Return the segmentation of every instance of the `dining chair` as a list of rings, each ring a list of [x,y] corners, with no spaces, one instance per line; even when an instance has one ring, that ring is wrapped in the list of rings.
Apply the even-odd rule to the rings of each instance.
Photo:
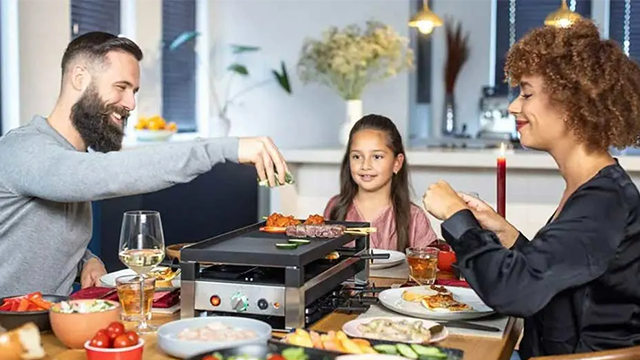
[[[640,346],[630,347],[621,349],[584,353],[556,356],[547,356],[530,358],[530,360],[601,360],[636,360],[640,359]]]

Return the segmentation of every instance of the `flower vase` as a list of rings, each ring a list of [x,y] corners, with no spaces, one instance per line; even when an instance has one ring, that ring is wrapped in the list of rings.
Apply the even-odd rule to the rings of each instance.
[[[442,134],[446,136],[455,134],[456,130],[456,106],[455,99],[453,94],[445,94],[444,108],[442,128]]]
[[[363,105],[362,100],[357,99],[355,100],[347,100],[346,105],[346,117],[345,121],[340,130],[339,140],[342,146],[346,146],[349,140],[349,136],[352,128],[355,123],[362,118],[363,114]]]

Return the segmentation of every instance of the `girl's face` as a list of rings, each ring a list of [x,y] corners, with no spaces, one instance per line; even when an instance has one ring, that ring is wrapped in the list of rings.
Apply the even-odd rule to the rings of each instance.
[[[387,146],[387,136],[384,132],[376,130],[362,130],[353,135],[349,156],[350,156],[350,166],[351,176],[360,189],[369,192],[374,192],[383,188],[391,183],[392,176],[400,170],[403,164],[404,157],[401,153],[395,156],[392,150]]]

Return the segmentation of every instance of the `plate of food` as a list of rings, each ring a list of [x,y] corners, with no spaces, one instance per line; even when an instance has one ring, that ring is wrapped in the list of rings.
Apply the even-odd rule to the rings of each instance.
[[[170,322],[157,329],[158,345],[166,354],[183,359],[191,357],[209,351],[247,345],[266,345],[271,336],[272,327],[264,322],[253,319],[237,317],[195,317]]]
[[[180,274],[168,267],[156,267],[146,275],[156,277],[156,291],[169,291],[174,290],[180,287]],[[101,284],[106,287],[116,288],[116,278],[123,276],[133,275],[137,274],[132,270],[128,269],[124,269],[119,271],[114,272],[103,275],[100,279]]]
[[[443,320],[466,319],[479,318],[493,314],[494,310],[487,306],[471,288],[453,287],[431,285],[427,286],[389,289],[384,291],[379,294],[379,300],[384,306],[393,311],[406,315],[427,319]]]
[[[344,324],[342,328],[346,335],[353,337],[380,340],[408,343],[432,343],[444,340],[448,335],[448,330],[443,326],[434,321],[403,317],[377,317],[373,318],[363,318],[355,319]]]
[[[392,250],[380,249],[372,249],[372,254],[389,254],[389,259],[374,259],[371,265],[370,264],[370,269],[383,269],[392,267],[397,266],[401,264],[405,261],[406,257],[402,252]]]
[[[324,333],[302,329],[296,329],[280,340],[271,340],[284,344],[292,346],[298,346],[320,350],[339,355],[349,354],[354,355],[366,354],[371,359],[384,355],[402,356],[409,359],[446,360],[460,360],[463,356],[462,350],[429,345],[423,345],[415,343],[411,343],[373,339],[366,339],[359,337],[353,337],[348,335],[343,331],[331,331]],[[374,320],[373,319],[364,319],[365,321]]]

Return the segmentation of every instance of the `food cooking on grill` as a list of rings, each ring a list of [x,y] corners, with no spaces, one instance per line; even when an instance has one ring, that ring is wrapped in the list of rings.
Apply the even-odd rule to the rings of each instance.
[[[387,319],[376,319],[367,323],[359,324],[358,329],[362,334],[363,337],[375,339],[404,342],[429,342],[431,338],[430,330],[424,326],[423,322],[419,320],[408,320],[395,321]]]
[[[267,218],[266,223],[266,227],[284,227],[301,224],[302,223],[291,215],[285,216],[279,213],[273,213]]]
[[[211,322],[205,326],[194,328],[187,328],[178,334],[178,339],[192,341],[217,342],[240,341],[248,340],[256,338],[257,334],[252,330],[241,329],[232,327],[220,322]]]
[[[296,225],[294,226],[288,226],[286,229],[286,235],[292,237],[299,237],[322,238],[336,238],[342,236],[347,228],[343,225]]]
[[[311,215],[305,220],[304,224],[307,225],[322,225],[325,223],[324,218],[324,217],[320,215],[314,214],[315,215]]]

